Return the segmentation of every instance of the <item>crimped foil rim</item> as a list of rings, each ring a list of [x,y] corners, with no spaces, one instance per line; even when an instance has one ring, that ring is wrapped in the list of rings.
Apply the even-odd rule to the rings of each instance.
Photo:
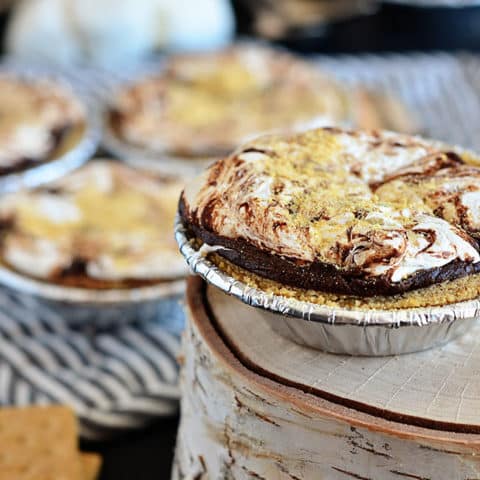
[[[19,292],[36,296],[51,300],[70,303],[108,305],[126,303],[132,303],[150,301],[182,294],[185,288],[185,281],[182,279],[174,280],[153,285],[139,287],[120,289],[109,289],[101,290],[73,287],[69,287],[45,282],[25,276],[0,265],[0,284]]]
[[[43,69],[38,71],[34,68],[26,70],[20,67],[2,65],[0,69],[0,74],[10,76],[34,83],[40,80],[45,80],[66,88],[82,105],[85,109],[85,115],[84,130],[80,140],[70,149],[62,155],[56,158],[26,169],[22,171],[0,176],[0,193],[10,193],[25,188],[35,187],[48,182],[53,181],[78,168],[89,160],[95,152],[100,142],[101,136],[101,124],[98,111],[91,99],[71,82],[58,73],[49,73]]]
[[[207,259],[199,250],[194,248],[188,237],[188,231],[178,214],[175,221],[175,237],[181,253],[184,257],[192,271],[200,276],[206,281],[226,293],[239,299],[249,305],[275,313],[302,319],[308,321],[337,325],[378,326],[393,328],[408,326],[414,326],[418,327],[451,322],[463,319],[469,319],[480,315],[480,302],[479,298],[438,307],[438,306],[393,310],[358,310],[327,306],[298,300],[265,292],[255,287],[251,287],[227,274]]]

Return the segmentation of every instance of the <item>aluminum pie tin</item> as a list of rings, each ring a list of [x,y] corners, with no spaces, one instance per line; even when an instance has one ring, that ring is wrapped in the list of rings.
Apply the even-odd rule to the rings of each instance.
[[[183,279],[140,287],[120,289],[90,289],[64,286],[45,282],[22,275],[0,264],[0,284],[29,301],[25,302],[35,311],[42,311],[47,318],[49,313],[55,319],[59,316],[70,325],[90,324],[97,329],[108,328],[137,321],[158,321],[174,331],[180,331],[183,324],[183,313],[180,303],[185,287],[185,283]]]
[[[253,307],[260,309],[265,320],[275,332],[299,344],[331,353],[364,356],[381,356],[411,353],[442,345],[464,333],[476,322],[480,314],[480,299],[476,299],[443,306],[393,310],[359,310],[327,306],[298,300],[266,292],[248,285],[230,276],[208,260],[203,252],[193,246],[187,230],[177,214],[175,226],[175,236],[181,252],[192,271],[200,276],[209,284]]]
[[[84,164],[96,151],[101,139],[101,122],[98,110],[91,99],[83,92],[61,76],[47,72],[43,70],[17,68],[3,65],[0,69],[0,74],[31,83],[42,81],[48,81],[63,88],[81,103],[85,110],[85,123],[82,127],[79,139],[65,152],[49,160],[40,163],[36,166],[32,166],[22,171],[0,176],[0,194],[9,193],[23,189],[37,186],[58,179]]]

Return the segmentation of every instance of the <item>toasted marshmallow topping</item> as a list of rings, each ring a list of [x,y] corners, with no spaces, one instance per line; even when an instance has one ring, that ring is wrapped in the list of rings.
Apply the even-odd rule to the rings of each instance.
[[[447,163],[442,159],[442,155],[436,155],[437,167],[432,167],[432,162],[402,171],[392,179],[388,179],[378,188],[376,193],[380,198],[389,200],[404,197],[410,198],[419,205],[453,224],[458,225],[475,237],[480,237],[480,169],[463,163],[460,157]]]
[[[28,275],[48,279],[58,276],[76,262],[85,263],[85,272],[89,277],[102,280],[121,281],[127,279],[166,279],[180,277],[186,273],[185,265],[177,250],[173,235],[173,225],[177,202],[182,186],[181,182],[161,180],[142,174],[122,165],[106,161],[95,161],[54,184],[28,192],[7,196],[0,201],[0,217],[12,226],[6,228],[3,244],[3,258],[11,267]]]
[[[0,76],[0,168],[13,167],[24,160],[35,161],[41,161],[47,159],[56,145],[56,137],[66,128],[81,125],[85,120],[85,111],[78,101],[68,92],[61,87],[52,83],[43,81],[37,83],[29,82],[6,76]]]
[[[123,138],[129,142],[150,149],[196,155],[213,155],[230,151],[238,144],[259,133],[289,128],[298,129],[348,121],[347,93],[334,82],[310,65],[289,55],[262,48],[247,46],[237,46],[221,52],[193,56],[179,57],[172,59],[163,73],[140,82],[121,92],[112,105],[113,110],[120,114],[119,130]]]
[[[345,130],[326,128],[291,136],[274,136],[262,137],[243,146],[227,158],[218,162],[185,189],[183,196],[188,221],[222,237],[245,240],[264,251],[305,262],[323,262],[358,276],[369,277],[385,276],[392,282],[398,282],[421,271],[443,266],[453,261],[476,263],[480,261],[476,243],[469,235],[466,225],[479,219],[476,186],[480,173],[479,167],[462,165],[464,161],[457,153],[440,151],[438,145],[419,138],[386,132],[353,132]],[[450,211],[448,202],[435,203],[431,198],[449,198],[452,193],[462,202],[463,223]],[[451,164],[455,165],[456,178],[451,171]],[[462,189],[468,184],[467,193]]]

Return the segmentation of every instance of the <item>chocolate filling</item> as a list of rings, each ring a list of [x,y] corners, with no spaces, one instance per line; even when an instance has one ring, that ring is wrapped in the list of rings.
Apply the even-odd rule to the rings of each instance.
[[[264,278],[276,281],[282,284],[304,289],[310,289],[324,292],[369,297],[380,295],[393,295],[428,286],[480,272],[480,262],[475,264],[455,260],[443,266],[420,271],[405,278],[398,282],[394,282],[386,275],[371,277],[362,276],[359,272],[338,269],[334,265],[318,261],[304,262],[297,259],[280,256],[261,250],[240,237],[233,239],[218,235],[191,222],[182,195],[179,205],[179,212],[184,224],[189,230],[192,237],[198,238],[208,245],[221,246],[226,248],[217,250],[216,254],[243,268]]]

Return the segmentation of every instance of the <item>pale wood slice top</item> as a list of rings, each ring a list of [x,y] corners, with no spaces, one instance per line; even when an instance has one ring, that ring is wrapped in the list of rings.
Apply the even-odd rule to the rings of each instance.
[[[380,416],[387,419],[447,430],[480,433],[480,323],[472,328],[466,335],[443,347],[424,352],[392,357],[353,357],[329,354],[298,345],[272,331],[256,309],[248,306],[212,287],[207,288],[207,297],[211,312],[225,340],[249,367],[284,384],[296,386],[343,405]]]

